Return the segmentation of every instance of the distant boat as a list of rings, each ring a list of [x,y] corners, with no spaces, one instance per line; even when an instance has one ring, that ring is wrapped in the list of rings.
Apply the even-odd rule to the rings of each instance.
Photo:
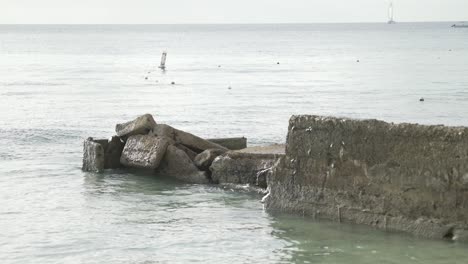
[[[396,24],[396,21],[394,19],[393,2],[390,2],[389,8],[388,11],[388,19],[389,19],[387,23],[390,24]]]
[[[454,24],[450,27],[457,28],[468,28],[468,24],[465,24],[465,22],[460,22],[460,24]]]

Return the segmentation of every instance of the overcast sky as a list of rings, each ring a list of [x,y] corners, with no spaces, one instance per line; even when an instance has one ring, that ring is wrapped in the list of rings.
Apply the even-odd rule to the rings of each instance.
[[[170,23],[297,23],[330,22],[375,22],[387,20],[388,0],[0,0],[0,23],[112,23]],[[451,21],[468,20],[468,0],[394,0],[395,12],[395,21]]]

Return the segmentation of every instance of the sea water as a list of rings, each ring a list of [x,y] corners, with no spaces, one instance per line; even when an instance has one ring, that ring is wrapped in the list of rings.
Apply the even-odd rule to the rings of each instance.
[[[383,232],[367,227],[312,220],[298,216],[272,214],[264,211],[259,196],[213,186],[187,184],[138,172],[108,171],[102,174],[81,172],[82,141],[89,136],[106,138],[113,135],[115,124],[130,120],[141,114],[152,113],[156,120],[207,138],[245,136],[251,146],[285,142],[289,116],[296,114],[311,114],[380,119],[391,122],[414,122],[426,124],[468,125],[468,30],[450,28],[451,23],[402,23],[397,25],[375,24],[208,25],[1,25],[0,30],[0,256],[1,263],[373,263],[466,263],[468,256],[467,245],[414,238],[409,235]],[[168,53],[165,72],[157,68],[163,51]]]

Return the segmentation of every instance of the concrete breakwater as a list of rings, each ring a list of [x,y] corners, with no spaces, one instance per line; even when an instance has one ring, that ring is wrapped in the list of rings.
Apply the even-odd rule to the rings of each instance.
[[[412,124],[392,124],[376,120],[360,120],[315,116],[294,116],[290,119],[286,145],[274,145],[262,147],[247,147],[247,138],[211,139],[207,140],[164,124],[158,124],[151,115],[147,114],[126,123],[116,125],[116,135],[107,140],[87,138],[84,143],[83,170],[100,172],[106,169],[127,168],[136,168],[154,171],[155,176],[162,175],[192,183],[249,186],[267,195],[263,199],[267,210],[285,212],[352,223],[369,225],[380,229],[402,231],[424,237],[463,241],[468,241],[468,128],[462,127],[427,126]]]
[[[172,177],[186,182],[193,183],[237,184],[248,185],[254,188],[266,189],[266,177],[267,173],[281,153],[284,153],[284,145],[277,145],[262,148],[256,147],[247,149],[247,139],[243,137],[237,138],[204,139],[190,133],[177,129],[166,124],[157,124],[152,115],[146,114],[131,121],[116,125],[116,135],[108,139],[97,139],[89,138],[84,141],[83,154],[83,171],[101,172],[107,169],[130,168],[149,170],[158,175]],[[274,151],[270,154],[265,154],[264,151]]]
[[[428,126],[413,124],[392,124],[376,120],[359,120],[314,116],[292,116],[289,122],[285,157],[281,157],[272,171],[268,184],[269,194],[264,199],[266,209],[293,213],[345,222],[369,225],[380,229],[402,231],[425,237],[464,241],[468,241],[468,128],[462,127]]]

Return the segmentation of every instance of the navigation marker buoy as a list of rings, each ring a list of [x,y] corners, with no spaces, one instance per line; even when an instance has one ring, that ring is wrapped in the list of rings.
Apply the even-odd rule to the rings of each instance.
[[[163,70],[165,70],[166,67],[165,66],[166,61],[167,53],[165,50],[162,54],[161,60],[159,68]]]

